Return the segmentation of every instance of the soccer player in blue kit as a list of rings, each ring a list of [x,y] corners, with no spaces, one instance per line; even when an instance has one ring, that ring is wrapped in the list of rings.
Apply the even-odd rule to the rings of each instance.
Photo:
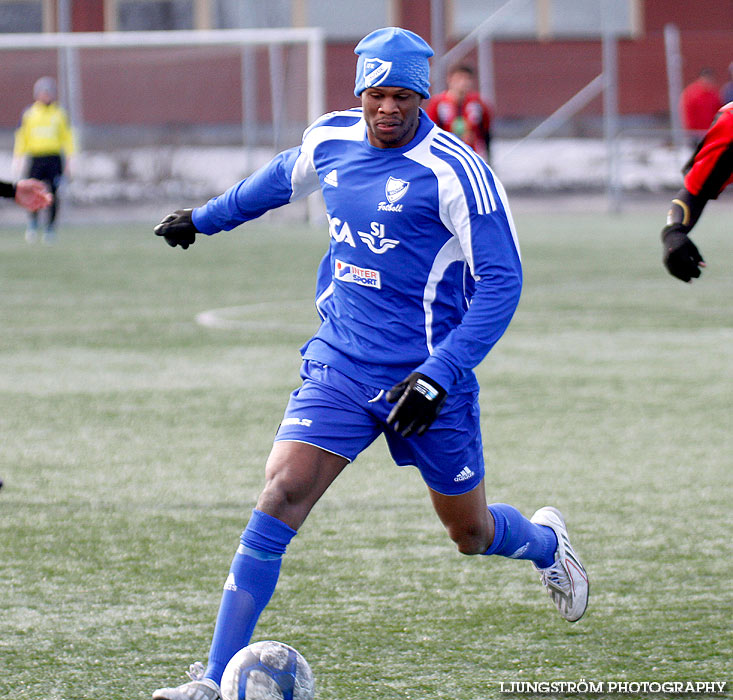
[[[218,700],[222,673],[231,656],[248,644],[258,618],[274,592],[286,547],[317,501],[344,468],[382,433],[397,464],[417,466],[427,486],[435,511],[460,552],[531,560],[562,617],[574,623],[585,613],[588,596],[588,577],[569,541],[564,519],[557,509],[543,506],[528,520],[512,505],[486,503],[477,382],[473,371],[503,334],[518,304],[522,282],[520,252],[504,189],[487,165],[458,138],[434,125],[420,107],[429,94],[429,59],[434,52],[419,35],[394,26],[372,32],[357,45],[356,95],[361,97],[361,108],[326,114],[305,131],[301,145],[279,154],[267,165],[200,208],[179,210],[167,216],[154,230],[172,246],[189,247],[198,233],[210,235],[233,227],[321,188],[329,220],[330,246],[317,271],[316,307],[322,323],[302,350],[302,385],[292,393],[266,465],[265,483],[226,578],[207,665],[193,665],[190,683],[154,692],[154,700]]]

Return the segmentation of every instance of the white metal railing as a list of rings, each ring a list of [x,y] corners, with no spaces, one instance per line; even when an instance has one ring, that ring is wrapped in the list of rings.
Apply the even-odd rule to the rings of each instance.
[[[610,211],[620,210],[621,202],[619,136],[620,125],[618,109],[618,38],[604,15],[601,37],[602,71],[531,131],[500,156],[504,162],[517,149],[538,139],[545,138],[558,131],[560,127],[597,97],[603,96],[603,116],[604,136],[607,152],[607,192]],[[526,4],[535,0],[508,0],[451,49],[437,56],[435,63],[437,77],[440,82],[449,66],[474,49],[478,52],[479,92],[490,102],[495,104],[493,66],[491,38],[503,21]],[[681,59],[679,31],[674,25],[667,25],[664,32],[671,133],[676,149],[684,147],[684,137],[679,118],[678,103],[681,92]],[[434,5],[442,6],[442,0],[435,0]]]

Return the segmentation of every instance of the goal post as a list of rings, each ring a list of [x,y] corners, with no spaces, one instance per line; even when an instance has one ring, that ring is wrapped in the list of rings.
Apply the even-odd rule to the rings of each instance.
[[[250,147],[253,136],[252,119],[270,119],[273,144],[276,148],[285,123],[297,109],[300,113],[294,116],[302,128],[325,112],[325,37],[321,28],[285,28],[281,29],[237,29],[117,32],[85,32],[0,35],[0,53],[56,51],[58,75],[62,101],[68,108],[72,122],[81,138],[93,112],[104,113],[103,105],[95,104],[94,91],[105,87],[105,73],[121,77],[121,85],[146,59],[145,52],[168,49],[170,58],[150,59],[151,64],[160,59],[164,67],[148,78],[140,72],[139,82],[162,85],[161,93],[153,96],[162,103],[172,95],[165,95],[166,71],[174,77],[185,68],[180,64],[188,61],[190,77],[204,80],[204,84],[192,97],[208,102],[209,112],[213,111],[214,98],[206,96],[222,75],[215,75],[218,66],[228,66],[230,76],[238,75],[238,80],[231,80],[223,89],[230,89],[228,111],[236,110],[240,115],[242,141]],[[148,123],[153,123],[152,108],[138,99],[137,110]],[[182,118],[181,114],[163,115],[158,118],[163,125]],[[296,47],[300,52],[296,57],[286,57],[285,52]],[[238,50],[240,55],[239,66],[232,57]],[[203,74],[206,63],[212,73],[209,77]],[[99,68],[95,68],[91,56],[96,56]],[[192,52],[201,49],[200,60]],[[114,56],[100,61],[99,55]],[[188,115],[192,125],[196,117]],[[215,53],[229,51],[227,56]]]

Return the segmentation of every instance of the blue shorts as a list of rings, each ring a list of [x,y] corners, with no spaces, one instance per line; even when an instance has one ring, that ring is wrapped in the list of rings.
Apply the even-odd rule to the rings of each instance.
[[[334,368],[312,360],[305,360],[301,369],[302,385],[292,393],[274,441],[295,441],[311,444],[352,461],[383,432],[393,458],[399,466],[417,466],[427,486],[441,494],[456,495],[468,492],[479,484],[485,474],[479,416],[478,392],[449,394],[438,417],[423,435],[404,438],[386,424],[387,417],[394,405],[387,402],[383,390],[354,381]]]

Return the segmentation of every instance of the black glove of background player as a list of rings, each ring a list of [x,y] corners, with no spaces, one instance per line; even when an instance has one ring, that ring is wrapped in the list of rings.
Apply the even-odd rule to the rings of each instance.
[[[663,257],[664,264],[670,274],[687,283],[693,278],[699,278],[701,274],[701,266],[704,267],[704,261],[698,249],[688,236],[684,227],[678,224],[673,224],[665,227],[662,232],[662,238],[664,250]]]
[[[387,419],[387,424],[404,437],[408,437],[416,431],[418,436],[423,434],[433,422],[439,413],[448,393],[433,380],[425,375],[417,372],[413,372],[387,392],[386,398],[389,403],[396,403]]]
[[[159,236],[163,236],[168,244],[172,247],[179,245],[184,249],[186,249],[195,242],[195,235],[198,231],[192,221],[192,209],[180,209],[171,214],[167,215],[154,229],[154,233]]]

